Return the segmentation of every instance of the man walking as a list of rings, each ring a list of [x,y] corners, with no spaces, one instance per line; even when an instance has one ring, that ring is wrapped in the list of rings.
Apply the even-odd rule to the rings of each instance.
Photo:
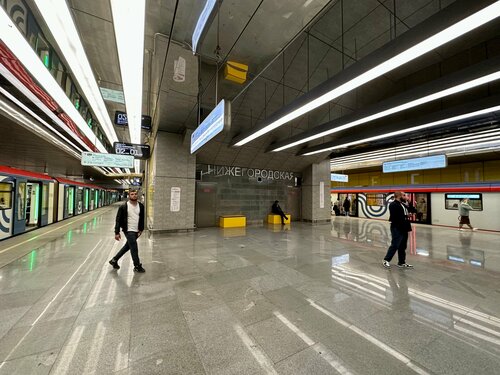
[[[122,229],[125,235],[127,242],[121,249],[109,262],[113,267],[115,269],[120,269],[118,262],[121,257],[129,250],[134,264],[134,272],[144,273],[145,269],[143,268],[139,258],[137,240],[144,229],[144,207],[142,203],[138,202],[138,190],[130,190],[129,195],[129,201],[119,207],[116,218],[115,231],[115,238],[117,241],[121,240],[120,232],[120,228]]]
[[[399,191],[394,194],[395,199],[389,206],[391,227],[390,227],[392,238],[391,244],[383,261],[383,266],[387,268],[391,267],[390,263],[397,250],[398,254],[398,267],[403,268],[413,268],[413,266],[405,262],[408,236],[408,232],[412,230],[410,221],[409,220],[409,212],[415,209],[406,205],[406,201],[407,201],[405,193]]]
[[[343,203],[343,205],[345,216],[349,216],[350,209],[351,205],[351,203],[349,199],[349,197],[346,197]]]

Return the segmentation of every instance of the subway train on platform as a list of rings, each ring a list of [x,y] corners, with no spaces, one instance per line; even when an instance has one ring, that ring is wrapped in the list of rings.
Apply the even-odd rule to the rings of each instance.
[[[4,166],[0,166],[0,241],[7,238],[51,224],[110,204],[119,200],[119,191],[106,189],[98,186],[74,181],[66,179]]]
[[[332,208],[337,205],[340,215],[345,215],[344,204],[346,197],[350,203],[348,215],[356,217],[385,220],[389,219],[388,205],[394,200],[394,191],[405,191],[409,197],[411,204],[416,208],[417,213],[411,215],[411,221],[416,223],[454,227],[458,227],[459,216],[458,207],[462,199],[467,198],[474,210],[469,213],[472,226],[482,230],[495,231],[500,231],[500,183],[469,183],[464,184],[415,185],[372,187],[336,187],[331,189],[331,196]]]

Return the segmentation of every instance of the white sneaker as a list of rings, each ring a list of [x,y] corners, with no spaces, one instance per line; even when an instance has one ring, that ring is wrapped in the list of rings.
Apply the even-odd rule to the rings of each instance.
[[[479,229],[475,228],[472,228],[472,231],[477,231]]]
[[[464,231],[464,229],[462,228],[457,229],[460,231]]]
[[[383,263],[382,263],[385,268],[391,268],[391,266],[389,262],[385,260],[384,259]]]

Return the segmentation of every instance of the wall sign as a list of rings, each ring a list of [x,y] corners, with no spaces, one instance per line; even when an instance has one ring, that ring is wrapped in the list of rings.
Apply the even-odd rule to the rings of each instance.
[[[426,157],[400,160],[389,162],[383,162],[383,172],[387,173],[428,169],[445,168],[447,165],[447,159],[446,155],[435,155]]]
[[[325,196],[324,182],[322,181],[320,181],[319,185],[320,189],[319,196],[319,200],[320,208],[324,208],[325,206],[324,200]]]
[[[179,212],[180,210],[180,204],[181,188],[179,187],[172,187],[171,190],[170,209],[171,212]]]
[[[331,181],[338,182],[348,182],[348,175],[342,174],[331,173]]]
[[[100,89],[102,96],[104,100],[110,101],[118,103],[125,104],[124,94],[123,91],[110,89],[106,88],[100,87]]]
[[[294,180],[294,173],[290,172],[276,171],[263,169],[249,168],[230,166],[223,166],[207,165],[207,170],[201,172],[201,175],[225,176],[259,178],[270,180]]]
[[[86,166],[116,167],[117,168],[134,168],[134,157],[130,155],[123,155],[104,153],[82,152],[81,165]]]
[[[144,160],[150,157],[150,145],[137,144],[118,142],[114,142],[113,146],[115,154],[124,155],[132,155],[135,159],[139,159]]]
[[[212,111],[191,135],[191,155],[221,132],[229,128],[231,120],[231,115],[230,102],[223,99]]]

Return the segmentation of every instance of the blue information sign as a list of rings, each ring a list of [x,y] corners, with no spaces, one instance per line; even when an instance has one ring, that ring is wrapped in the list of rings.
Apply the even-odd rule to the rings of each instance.
[[[342,174],[331,173],[331,181],[338,182],[348,182],[348,175]]]
[[[447,166],[447,160],[446,155],[436,155],[425,157],[401,160],[383,163],[383,172],[386,173],[398,172],[429,169],[444,168]]]
[[[195,152],[205,144],[229,126],[230,122],[230,104],[227,100],[222,100],[205,119],[191,135],[191,154]]]

